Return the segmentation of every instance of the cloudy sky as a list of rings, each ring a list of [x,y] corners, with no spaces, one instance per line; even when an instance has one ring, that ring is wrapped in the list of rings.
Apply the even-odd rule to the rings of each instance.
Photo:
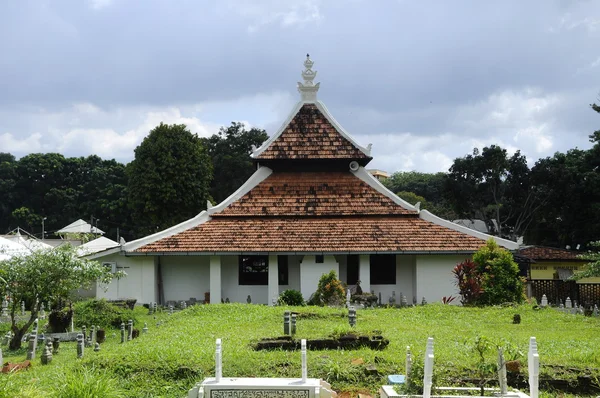
[[[568,0],[509,1],[293,0],[222,1],[170,0],[6,0],[0,2],[0,152],[9,152],[18,157],[35,152],[59,152],[69,157],[94,154],[128,163],[133,157],[133,150],[159,122],[187,124],[192,131],[206,137],[234,120],[275,132],[300,96],[296,90],[306,52],[312,55],[321,85],[318,95],[335,117],[363,146],[373,142],[373,160],[369,166],[389,171],[414,170],[430,172],[447,170],[453,159],[490,144],[498,144],[512,151],[520,149],[532,163],[539,158],[574,147],[589,148],[588,134],[600,128],[600,117],[588,108],[590,103],[600,101],[600,1]]]

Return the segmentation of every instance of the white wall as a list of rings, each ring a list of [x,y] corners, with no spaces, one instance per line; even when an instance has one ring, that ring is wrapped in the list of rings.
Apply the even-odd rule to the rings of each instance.
[[[445,296],[458,296],[452,304],[460,304],[458,291],[452,273],[453,268],[459,263],[470,257],[465,255],[418,255],[416,258],[416,294],[419,304],[424,296],[429,303],[439,301]]]
[[[316,263],[314,255],[307,255],[303,257],[300,266],[300,290],[305,300],[308,300],[312,294],[316,291],[320,277],[324,274],[334,270],[339,277],[339,265],[334,256],[332,255],[324,255],[324,263]]]
[[[230,302],[246,302],[248,294],[250,295],[253,303],[268,304],[268,285],[239,285],[239,256],[221,256],[222,296],[223,300],[229,298]]]
[[[193,297],[200,301],[204,300],[204,293],[210,291],[209,284],[209,256],[162,256],[160,260],[165,301],[175,301],[188,300]]]
[[[382,303],[387,304],[394,291],[396,296],[396,303],[400,305],[401,295],[402,293],[405,297],[409,305],[413,303],[414,290],[413,282],[415,270],[415,256],[411,255],[396,255],[396,284],[376,285],[371,284],[371,289],[377,296],[381,292]]]
[[[96,298],[105,298],[111,300],[116,300],[132,298],[137,299],[137,304],[147,303],[157,301],[156,290],[154,256],[143,256],[127,257],[117,254],[108,255],[97,260],[101,262],[116,262],[117,266],[117,270],[124,271],[127,275],[119,280],[115,279],[107,286],[98,284],[96,291]]]

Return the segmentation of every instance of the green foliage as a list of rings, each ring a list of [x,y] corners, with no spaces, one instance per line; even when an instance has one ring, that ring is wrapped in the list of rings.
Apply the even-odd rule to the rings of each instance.
[[[114,277],[120,277],[121,273],[114,274],[108,269],[97,262],[77,257],[74,248],[69,245],[63,245],[51,250],[36,251],[27,256],[16,256],[4,261],[0,261],[0,275],[7,283],[0,285],[0,296],[10,295],[13,299],[9,311],[11,318],[11,330],[15,334],[10,344],[10,349],[18,349],[21,345],[21,338],[38,316],[42,303],[55,302],[73,297],[75,291],[80,288],[89,289],[95,282],[108,283]],[[18,325],[16,316],[20,311],[20,305],[21,301],[38,303],[31,312],[29,320],[22,325]]]
[[[318,305],[322,306],[327,305],[341,305],[345,299],[345,291],[342,282],[338,279],[335,271],[331,270],[330,272],[321,276],[316,290],[309,300],[308,305]]]
[[[471,260],[468,259],[456,265],[452,272],[456,280],[455,282],[459,290],[461,297],[461,303],[464,305],[473,305],[477,304],[477,301],[482,292],[482,278],[478,271],[477,265]]]
[[[280,295],[278,299],[278,305],[302,306],[305,305],[304,299],[301,292],[297,290],[290,289],[283,291]]]
[[[226,198],[236,190],[253,174],[256,169],[250,157],[253,146],[258,147],[269,138],[265,130],[253,128],[246,130],[243,124],[238,122],[234,122],[228,127],[222,127],[217,134],[215,134],[208,138],[201,138],[202,142],[211,158],[214,170],[214,177],[210,187],[210,193],[212,197],[216,202],[220,202]]]
[[[584,259],[589,261],[586,265],[585,269],[581,271],[575,273],[572,277],[572,279],[577,280],[590,277],[600,277],[600,241],[598,241],[589,243],[590,247],[595,249],[597,251],[590,251],[587,253],[577,256],[581,259]]]
[[[48,324],[49,332],[54,333],[62,333],[68,331],[70,326],[73,315],[73,311],[70,307],[66,307],[59,310],[54,308],[50,313],[48,317]]]
[[[130,318],[137,324],[137,320],[134,311],[116,306],[103,299],[94,299],[75,303],[74,308],[75,324],[78,328],[85,325],[89,327],[93,325],[103,328],[113,327],[114,328],[119,328],[122,322],[126,324]]]
[[[135,150],[135,159],[127,166],[128,184],[128,203],[136,220],[144,220],[145,225],[137,224],[137,234],[149,234],[164,229],[197,215],[202,210],[206,209],[206,204],[210,197],[209,188],[212,177],[212,167],[210,159],[198,136],[192,133],[182,124],[167,125],[162,123],[155,127]]]
[[[476,252],[473,256],[473,260],[477,266],[477,271],[481,278],[481,284],[482,290],[481,294],[477,299],[477,304],[484,305],[495,305],[507,302],[522,303],[524,299],[523,282],[519,276],[519,270],[518,265],[514,262],[512,254],[507,250],[500,247],[491,237],[483,247]]]
[[[121,398],[125,396],[117,381],[107,370],[100,370],[90,367],[79,366],[74,369],[61,375],[62,384],[55,392],[54,397],[59,398]]]

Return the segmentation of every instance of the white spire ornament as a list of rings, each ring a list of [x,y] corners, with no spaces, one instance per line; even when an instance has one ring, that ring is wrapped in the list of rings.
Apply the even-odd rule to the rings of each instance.
[[[313,80],[316,78],[317,73],[311,69],[314,63],[307,53],[307,57],[304,63],[305,69],[302,73],[302,76],[304,80],[304,83],[298,82],[298,90],[301,95],[301,100],[307,102],[313,102],[317,100],[316,95],[319,88],[320,83],[314,84]]]

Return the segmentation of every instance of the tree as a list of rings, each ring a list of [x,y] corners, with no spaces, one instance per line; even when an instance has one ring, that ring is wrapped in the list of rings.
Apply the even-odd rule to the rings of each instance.
[[[530,183],[530,171],[527,165],[526,157],[518,151],[510,157],[505,149],[495,145],[491,145],[480,152],[476,147],[471,155],[455,159],[450,169],[445,185],[445,193],[453,208],[460,217],[471,219],[480,219],[486,222],[490,231],[494,234],[514,240],[523,235],[531,223],[535,213],[543,203],[536,186]]]
[[[228,128],[222,127],[218,133],[208,138],[201,139],[208,152],[213,164],[214,177],[210,189],[211,195],[217,203],[225,199],[241,186],[254,172],[255,168],[250,155],[252,151],[252,147],[258,147],[269,138],[264,130],[253,128],[246,130],[243,124],[238,122],[233,122]]]
[[[17,162],[14,156],[8,153],[0,153],[0,231],[6,231],[10,230],[10,226],[9,222],[11,214],[13,210],[12,206],[13,202],[14,190],[17,178],[16,167]]]
[[[193,134],[182,124],[168,125],[163,123],[155,127],[135,150],[135,158],[127,167],[129,205],[133,213],[133,220],[137,234],[148,234],[171,226],[194,216],[206,208],[206,203],[210,198],[209,189],[212,173],[210,159],[197,135]]]
[[[577,256],[581,259],[590,261],[586,266],[584,270],[575,273],[571,278],[575,280],[579,280],[584,278],[593,277],[600,277],[600,241],[595,241],[597,242],[592,242],[588,245],[597,251],[590,251],[587,253]]]
[[[495,305],[510,302],[522,303],[524,299],[523,283],[519,275],[519,270],[518,265],[514,262],[512,254],[507,250],[501,247],[491,238],[490,238],[483,247],[478,250],[473,256],[473,261],[477,266],[477,272],[481,278],[481,293],[477,299],[477,304],[484,305]]]
[[[8,260],[0,261],[0,277],[4,282],[0,288],[1,297],[9,296],[11,300],[9,307],[13,336],[8,349],[14,350],[20,348],[22,338],[38,316],[42,303],[53,302],[71,298],[75,291],[80,288],[88,289],[96,282],[108,283],[115,276],[120,278],[121,274],[112,274],[111,270],[101,265],[97,262],[76,257],[75,249],[68,245],[63,245],[51,250],[36,251],[26,256],[15,256]],[[24,323],[18,323],[17,318],[22,301],[34,303],[29,319]]]

